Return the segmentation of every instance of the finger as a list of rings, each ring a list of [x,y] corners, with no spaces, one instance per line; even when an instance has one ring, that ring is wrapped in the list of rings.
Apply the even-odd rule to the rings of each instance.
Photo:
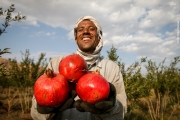
[[[115,86],[111,83],[109,83],[110,87],[110,91],[115,94],[116,94],[116,90]]]
[[[74,102],[74,99],[71,98],[69,99],[60,107],[59,111],[61,112],[67,109],[72,107]]]
[[[90,112],[94,114],[100,114],[98,113],[102,112],[93,105],[86,102],[82,102],[80,105],[85,111]]]
[[[106,111],[110,109],[114,106],[112,101],[101,101],[95,104],[96,109],[97,108],[101,110],[102,110]]]
[[[80,105],[82,101],[80,99],[76,101],[75,101],[73,106],[79,111],[81,112],[85,112],[85,111]]]
[[[75,98],[77,94],[75,90],[72,90],[71,94],[72,98]]]
[[[42,114],[48,114],[54,112],[54,107],[50,107],[44,106],[37,104],[37,111]]]

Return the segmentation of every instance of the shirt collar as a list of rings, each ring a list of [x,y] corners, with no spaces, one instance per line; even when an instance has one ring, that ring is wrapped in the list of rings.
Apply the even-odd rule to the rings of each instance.
[[[98,58],[94,64],[90,65],[88,65],[88,69],[90,69],[94,66],[96,66],[100,68],[102,68],[102,65],[101,60],[102,60],[99,56]]]

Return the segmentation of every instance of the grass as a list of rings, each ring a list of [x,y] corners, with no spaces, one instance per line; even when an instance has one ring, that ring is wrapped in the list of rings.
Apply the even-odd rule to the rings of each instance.
[[[15,87],[4,88],[0,87],[0,118],[3,118],[3,120],[32,120],[31,116],[30,115],[31,101],[33,92],[31,87],[24,88],[13,88]]]
[[[32,87],[20,88],[8,87],[10,88],[4,88],[0,87],[0,118],[3,118],[3,120],[33,120],[30,115],[31,102],[33,94],[33,90]],[[134,103],[131,101],[128,102],[128,109],[130,109],[126,115],[125,118],[125,120],[180,120],[180,106],[179,104],[175,104],[169,108],[166,104],[164,109],[165,109],[163,114],[161,114],[161,113],[158,106],[159,106],[159,102],[157,98],[152,94],[152,96],[148,98],[144,98],[138,99],[140,100],[135,103]]]

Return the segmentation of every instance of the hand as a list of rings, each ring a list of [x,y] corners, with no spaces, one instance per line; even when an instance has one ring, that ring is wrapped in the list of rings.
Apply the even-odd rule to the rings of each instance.
[[[91,104],[87,102],[85,102],[81,100],[80,99],[74,102],[74,106],[78,111],[83,112],[90,112],[94,114],[100,114],[105,112],[109,110],[114,107],[116,100],[116,89],[113,84],[109,83],[110,87],[110,92],[108,98],[105,100],[100,101],[94,104]]]
[[[76,96],[77,95],[75,90],[72,90],[69,95],[69,97],[65,102],[65,103],[57,107],[50,107],[44,106],[37,104],[37,111],[42,114],[47,114],[52,113],[61,112],[65,110],[73,107],[74,99]]]

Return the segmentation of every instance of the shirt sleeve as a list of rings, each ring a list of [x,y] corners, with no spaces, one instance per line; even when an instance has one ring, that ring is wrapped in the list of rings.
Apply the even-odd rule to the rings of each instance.
[[[103,62],[102,65],[102,74],[108,81],[109,82],[113,84],[115,86],[117,95],[116,96],[116,103],[114,107],[112,109],[105,113],[101,114],[94,114],[95,117],[100,120],[122,120],[124,119],[124,115],[127,111],[127,98],[125,90],[123,78],[119,67],[117,64],[111,61],[109,61],[105,63],[107,65],[103,65]],[[104,66],[106,67],[103,67]]]
[[[52,58],[49,63],[47,67],[48,68],[49,68],[55,72],[59,73],[57,72],[60,72],[58,70],[60,61],[62,60],[63,56],[57,56],[59,57]]]
[[[32,100],[32,104],[31,111],[30,113],[32,118],[34,119],[32,120],[48,120],[52,119],[52,118],[54,114],[42,114],[37,111],[37,102],[34,96],[33,96]]]
[[[51,120],[54,114],[42,114],[37,111],[37,102],[34,96],[33,95],[32,102],[31,113],[30,113],[32,118],[35,120]],[[49,68],[55,72],[58,72],[58,69],[59,63],[63,57],[55,57],[57,58],[52,58],[48,64],[47,68]]]

